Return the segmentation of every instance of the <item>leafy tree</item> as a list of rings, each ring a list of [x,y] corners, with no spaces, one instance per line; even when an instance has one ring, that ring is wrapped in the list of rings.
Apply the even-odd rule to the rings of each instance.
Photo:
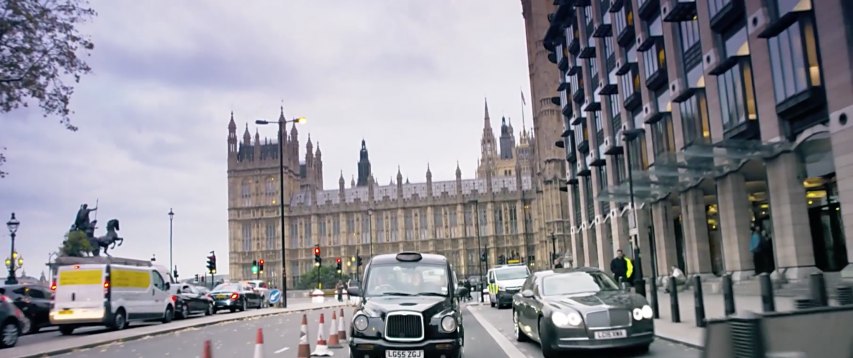
[[[61,256],[83,257],[85,253],[90,253],[92,249],[86,233],[80,230],[75,230],[68,233],[60,248],[60,252]]]
[[[92,68],[76,53],[81,49],[88,54],[94,47],[93,43],[78,32],[77,26],[97,14],[89,8],[86,0],[3,0],[0,4],[0,113],[6,113],[21,107],[28,107],[31,100],[36,100],[45,117],[56,114],[67,130],[76,131],[77,127],[71,124],[69,103],[75,84],[79,82],[81,76],[90,72]],[[0,166],[6,160],[0,152]],[[4,177],[6,173],[0,172],[0,177]],[[71,78],[74,83],[68,83]]]
[[[318,275],[319,273],[320,281],[324,289],[333,289],[338,281],[339,280],[346,282],[350,277],[346,274],[339,275],[334,267],[326,266],[321,266],[319,269],[315,267],[308,271],[303,273],[300,277],[300,281],[296,284],[298,289],[317,289]]]

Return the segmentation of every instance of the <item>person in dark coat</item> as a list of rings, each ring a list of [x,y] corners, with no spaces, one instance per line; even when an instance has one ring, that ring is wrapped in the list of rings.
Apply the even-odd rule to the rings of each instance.
[[[622,250],[617,250],[617,256],[611,260],[610,267],[615,279],[619,282],[627,282],[628,279],[627,274],[628,267]]]

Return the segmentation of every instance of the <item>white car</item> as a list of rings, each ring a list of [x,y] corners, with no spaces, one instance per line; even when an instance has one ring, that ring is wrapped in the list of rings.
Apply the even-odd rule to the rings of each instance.
[[[57,277],[54,301],[49,314],[50,322],[58,326],[62,335],[70,335],[76,327],[104,325],[117,330],[127,327],[129,321],[137,321],[160,320],[166,324],[174,318],[174,303],[169,292],[170,286],[168,278],[164,278],[156,267],[145,267],[111,264],[79,264],[59,267]]]
[[[268,285],[265,281],[261,280],[249,280],[244,282],[247,283],[256,291],[262,296],[262,307],[268,307],[271,305],[269,301],[269,294],[270,290]]]

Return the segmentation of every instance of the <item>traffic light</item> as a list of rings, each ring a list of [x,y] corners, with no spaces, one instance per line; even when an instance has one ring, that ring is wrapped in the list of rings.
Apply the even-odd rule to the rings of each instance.
[[[363,262],[362,263],[362,258],[361,256],[357,256],[357,258],[356,256],[357,266],[362,266]]]
[[[253,260],[251,268],[252,274],[257,274],[258,272],[258,264],[257,260]]]
[[[320,247],[319,245],[315,245],[313,249],[314,259],[315,263],[319,264],[317,265],[321,264],[322,259],[321,258],[321,252]]]
[[[500,255],[498,258],[498,264],[501,265],[505,264],[505,255]]]
[[[264,259],[260,259],[259,262],[259,272],[263,273],[264,271],[264,267],[265,261]]]
[[[339,256],[337,259],[336,257],[336,269],[339,271],[343,270],[342,269],[342,260]]]
[[[211,255],[207,257],[207,268],[209,273],[211,274],[215,274],[216,272],[216,256],[211,251]]]
[[[487,258],[487,252],[485,251],[484,250],[481,254],[481,259],[479,259],[483,262],[487,262],[488,261]]]

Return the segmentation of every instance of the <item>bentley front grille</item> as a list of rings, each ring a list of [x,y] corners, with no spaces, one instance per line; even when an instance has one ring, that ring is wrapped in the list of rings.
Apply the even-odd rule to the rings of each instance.
[[[399,341],[408,342],[419,341],[424,338],[424,330],[423,317],[421,313],[413,312],[404,312],[391,312],[387,314],[385,329],[385,338],[390,341]]]
[[[631,322],[631,312],[624,309],[610,309],[612,310],[593,312],[586,315],[586,323],[589,328],[602,328],[628,326]]]

